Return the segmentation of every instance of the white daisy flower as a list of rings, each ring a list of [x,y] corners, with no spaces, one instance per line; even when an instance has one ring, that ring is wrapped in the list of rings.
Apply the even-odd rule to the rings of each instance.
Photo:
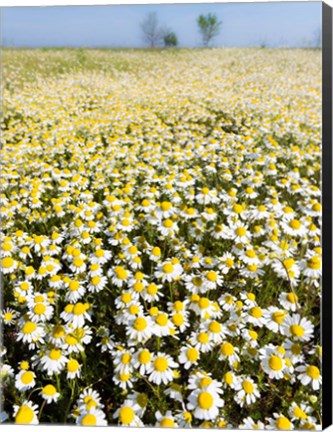
[[[301,365],[296,368],[296,371],[301,373],[296,377],[301,381],[301,382],[304,386],[308,386],[310,383],[314,391],[316,391],[320,389],[322,382],[322,377],[320,373],[320,369],[317,366],[313,365]]]
[[[243,377],[238,384],[236,388],[237,393],[235,397],[235,401],[242,407],[246,404],[249,405],[255,402],[257,398],[260,398],[260,394],[258,390],[258,387],[250,377]]]
[[[114,419],[118,419],[118,424],[128,427],[131,426],[139,427],[144,425],[143,424],[139,417],[138,418],[137,412],[139,408],[136,402],[135,401],[127,400],[117,409],[113,416]]]
[[[224,402],[219,395],[219,394],[207,389],[196,389],[189,395],[187,407],[188,410],[193,411],[193,416],[199,419],[206,420],[214,420],[219,414],[219,408],[222,408],[224,406]]]
[[[188,345],[184,346],[180,349],[180,353],[178,357],[179,364],[183,364],[185,369],[188,369],[197,363],[200,357],[200,352],[195,348],[190,345],[186,344]]]
[[[169,355],[162,353],[158,353],[153,356],[152,362],[148,370],[149,376],[149,381],[150,381],[158,385],[162,383],[166,384],[174,380],[174,375],[172,369],[178,366]]]
[[[37,415],[38,415],[38,405],[32,403],[34,402],[31,401],[24,401],[20,406],[16,405],[13,406],[14,413],[14,418],[15,424],[37,424],[39,423]]]
[[[105,418],[105,415],[103,411],[95,407],[92,407],[89,411],[83,412],[76,418],[76,424],[82,426],[107,426],[107,422]]]
[[[36,374],[32,371],[26,370],[22,370],[16,375],[15,380],[15,387],[20,391],[25,391],[34,387],[35,385],[35,380]]]
[[[53,402],[57,402],[58,399],[60,395],[59,391],[58,393],[56,387],[51,384],[48,384],[44,386],[41,391],[40,394],[47,404],[49,404]]]
[[[293,339],[297,341],[307,341],[311,339],[313,335],[314,330],[314,326],[311,321],[306,318],[302,317],[298,314],[293,314],[292,316],[287,316],[283,324],[282,329],[282,333]]]
[[[61,349],[59,348],[53,348],[49,350],[44,354],[39,361],[40,367],[41,365],[42,370],[46,371],[49,376],[59,373],[64,369],[68,360],[63,354]]]

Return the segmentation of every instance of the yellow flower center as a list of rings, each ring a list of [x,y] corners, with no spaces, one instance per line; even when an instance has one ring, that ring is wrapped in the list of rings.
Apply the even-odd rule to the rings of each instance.
[[[30,407],[26,405],[22,405],[19,409],[15,417],[15,423],[18,424],[29,424],[34,418],[34,412]]]
[[[131,302],[132,298],[131,294],[129,293],[125,293],[123,294],[122,294],[121,298],[122,302],[126,304]]]
[[[210,272],[207,272],[206,277],[210,282],[214,282],[216,281],[218,276],[217,276],[216,272],[212,271],[208,271]]]
[[[94,426],[98,423],[97,422],[96,416],[90,413],[87,413],[82,419],[82,425],[85,426]]]
[[[147,293],[150,295],[155,295],[158,291],[158,289],[156,285],[154,284],[150,284],[147,288]]]
[[[224,376],[224,380],[226,384],[231,385],[233,381],[233,376],[231,372],[226,372]]]
[[[174,271],[174,268],[172,264],[171,263],[167,263],[163,265],[162,269],[163,273],[170,274]]]
[[[199,355],[198,351],[194,348],[189,348],[186,353],[186,355],[189,361],[194,362],[198,359]]]
[[[168,362],[166,358],[162,357],[157,357],[154,362],[154,369],[159,372],[163,372],[167,370],[168,366]]]
[[[291,220],[289,223],[289,227],[291,227],[291,228],[296,230],[300,229],[301,225],[301,222],[295,219]]]
[[[54,349],[52,349],[49,354],[49,358],[52,360],[59,360],[61,358],[62,354],[61,350],[56,348]]]
[[[119,266],[120,267],[116,267],[114,271],[115,271],[117,278],[121,280],[125,280],[127,277],[127,271],[123,268]]]
[[[77,371],[79,367],[79,363],[75,359],[71,359],[67,364],[67,368],[68,372],[72,373]]]
[[[8,322],[11,321],[12,317],[13,319],[13,314],[9,312],[8,312],[4,314],[4,320]]]
[[[271,355],[269,359],[269,365],[272,370],[277,371],[281,370],[283,368],[283,364],[282,360],[279,356],[273,355]]]
[[[97,276],[94,276],[93,278],[92,276],[91,283],[93,286],[97,286],[100,282],[101,281],[101,277]]]
[[[149,363],[151,359],[151,355],[149,351],[148,350],[144,350],[139,353],[138,359],[141,364],[145,364]]]
[[[161,255],[161,251],[159,247],[154,247],[151,252],[153,256],[158,257]]]
[[[291,292],[287,294],[287,299],[290,303],[295,304],[298,300],[298,296],[295,294]]]
[[[313,379],[318,379],[320,376],[320,370],[315,366],[311,365],[306,368],[306,374]]]
[[[121,363],[124,364],[129,364],[131,360],[132,356],[128,353],[126,353],[122,355],[121,359]]]
[[[256,255],[255,251],[251,249],[252,250],[246,250],[245,255],[249,258],[255,258],[256,256]]]
[[[282,324],[285,318],[286,314],[286,312],[281,310],[277,311],[272,313],[272,317],[273,321],[279,324]]]
[[[133,327],[138,331],[142,331],[146,329],[147,325],[146,319],[142,317],[138,317],[134,322],[134,323]]]
[[[298,406],[296,406],[293,411],[293,413],[296,418],[305,419],[307,418],[307,414]]]
[[[95,252],[95,256],[98,258],[100,258],[104,256],[105,254],[103,249],[97,249]]]
[[[201,309],[205,309],[209,307],[210,302],[208,298],[204,297],[203,297],[199,300],[198,304],[200,308]]]
[[[250,394],[252,394],[254,390],[254,386],[253,385],[250,381],[246,380],[242,382],[242,388],[244,389],[245,393]]]
[[[243,211],[243,207],[239,204],[235,204],[232,209],[234,213],[239,214],[241,214]]]
[[[3,268],[11,268],[13,266],[14,262],[14,260],[10,257],[6,257],[2,259],[2,264]]]
[[[213,396],[208,392],[205,391],[198,394],[197,402],[200,408],[204,410],[208,410],[213,406],[214,400]]]
[[[161,314],[158,315],[156,319],[156,323],[160,326],[166,326],[168,322],[168,318],[166,314],[161,313]]]
[[[47,396],[51,396],[55,395],[57,391],[56,392],[56,388],[53,385],[49,384],[45,386],[44,386],[42,390],[42,393]]]
[[[306,262],[308,268],[316,270],[320,269],[321,265],[321,260],[319,256],[314,256],[307,260],[307,264]]]
[[[44,314],[46,310],[46,306],[44,304],[40,303],[39,303],[33,308],[34,312],[36,315],[40,315]]]
[[[84,264],[84,263],[83,259],[79,258],[75,258],[73,261],[73,264],[74,266],[79,268],[80,267]]]
[[[236,235],[240,237],[244,237],[246,234],[246,229],[243,227],[238,227],[235,232],[236,232]]]
[[[28,321],[23,325],[22,332],[25,334],[31,334],[37,329],[37,325],[34,323],[30,321]]]
[[[213,333],[219,333],[221,330],[221,325],[220,323],[216,321],[212,321],[209,325],[209,330]]]
[[[73,308],[73,314],[76,315],[81,315],[85,313],[86,311],[86,305],[81,303],[80,301],[79,303],[75,304]]]
[[[209,334],[208,334],[204,332],[203,332],[199,334],[197,338],[200,343],[202,344],[206,344],[209,340]]]
[[[256,307],[251,308],[249,312],[252,317],[257,318],[261,318],[263,314],[261,309],[259,309],[261,308],[256,306]]]
[[[34,379],[34,375],[33,372],[29,371],[27,371],[22,374],[21,379],[22,383],[26,385],[31,383]]]
[[[135,418],[135,414],[132,408],[127,406],[123,407],[122,407],[119,412],[119,419],[121,423],[127,425],[131,423],[134,419]]]
[[[226,343],[223,343],[220,349],[221,353],[225,356],[232,356],[230,355],[234,354],[234,348],[232,344],[228,342],[224,342]]]
[[[172,320],[173,324],[179,327],[180,326],[184,323],[184,319],[182,314],[180,313],[176,313],[172,316]]]
[[[54,327],[53,332],[52,330],[53,337],[58,338],[60,338],[64,336],[65,332],[64,327],[60,325],[56,325],[58,326]]]
[[[171,419],[169,418],[165,418],[161,420],[160,425],[161,427],[165,427],[170,428],[175,426],[175,422]]]
[[[291,424],[289,420],[285,417],[281,416],[283,417],[279,417],[276,421],[276,425],[278,429],[283,430],[290,430],[291,428]]]
[[[289,258],[283,261],[284,265],[288,271],[289,270],[293,267],[293,266],[295,263],[295,261],[291,258]]]
[[[297,324],[294,324],[289,327],[289,328],[292,335],[296,337],[301,337],[303,336],[305,331],[303,327]]]
[[[163,226],[166,228],[171,228],[173,225],[173,221],[169,219],[168,219],[163,222]]]

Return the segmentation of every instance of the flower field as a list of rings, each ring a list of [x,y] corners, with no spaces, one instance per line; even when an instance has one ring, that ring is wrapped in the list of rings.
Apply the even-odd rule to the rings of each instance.
[[[2,180],[1,213],[2,218],[1,261],[3,281],[1,319],[3,341],[1,354],[2,404],[1,420],[20,424],[59,423],[83,425],[103,425],[267,429],[321,429],[320,275],[321,271],[321,52],[317,50],[222,49],[192,50],[7,50],[3,54]]]

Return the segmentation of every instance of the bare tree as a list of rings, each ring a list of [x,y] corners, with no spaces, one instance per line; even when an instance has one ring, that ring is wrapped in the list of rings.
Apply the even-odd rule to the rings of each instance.
[[[159,26],[159,25],[156,13],[149,13],[144,20],[140,24],[142,32],[143,32],[143,36],[145,43],[147,43],[149,47],[153,48],[161,42],[163,37],[163,33]]]

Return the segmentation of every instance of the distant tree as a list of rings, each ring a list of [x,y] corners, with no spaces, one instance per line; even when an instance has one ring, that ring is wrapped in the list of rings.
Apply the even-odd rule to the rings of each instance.
[[[168,29],[165,29],[163,33],[163,40],[165,47],[176,47],[178,44],[178,39],[176,33]]]
[[[143,36],[145,43],[149,45],[148,46],[152,48],[156,46],[162,41],[163,37],[162,30],[160,29],[156,13],[149,13],[144,20],[140,24],[142,32],[143,32]]]
[[[314,48],[321,48],[322,46],[322,32],[321,28],[318,28],[314,33],[313,40],[312,44]]]
[[[222,24],[222,21],[219,21],[217,16],[214,14],[208,13],[210,14],[205,15],[201,15],[197,18],[197,22],[202,38],[203,45],[206,47],[209,46],[210,42],[219,34]]]

